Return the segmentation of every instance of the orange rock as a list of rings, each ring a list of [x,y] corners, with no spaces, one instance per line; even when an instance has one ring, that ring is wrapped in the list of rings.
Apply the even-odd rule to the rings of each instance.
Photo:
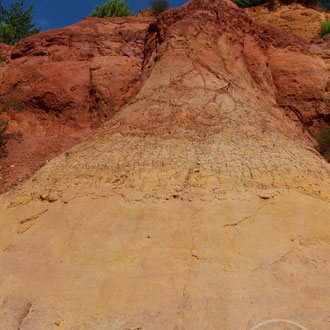
[[[8,133],[19,132],[23,133],[23,140],[19,143],[13,138],[8,143],[8,157],[3,161],[5,168],[15,162],[18,166],[13,170],[2,170],[3,179],[0,190],[6,189],[41,166],[44,162],[67,149],[90,133],[104,121],[118,111],[138,90],[144,54],[144,40],[147,29],[151,21],[147,19],[130,17],[109,19],[89,18],[67,28],[52,30],[22,40],[14,47],[2,45],[0,52],[5,53],[8,60],[0,68],[0,76],[2,80],[0,94],[15,89],[11,98],[22,100],[24,104],[24,111],[20,113],[12,113]],[[23,93],[14,92],[21,89]]]
[[[54,329],[60,319],[60,329],[255,329],[270,320],[286,320],[307,329],[327,329],[329,324],[330,288],[329,258],[330,244],[330,166],[313,148],[313,139],[293,113],[288,114],[276,104],[282,96],[288,102],[292,100],[286,89],[295,94],[295,106],[314,119],[304,106],[320,102],[321,94],[328,95],[323,86],[327,72],[319,55],[322,49],[288,32],[256,24],[230,1],[216,0],[193,0],[182,7],[164,12],[149,28],[145,39],[141,83],[135,96],[91,135],[69,150],[48,162],[30,178],[0,197],[0,329]],[[312,94],[314,99],[304,98],[303,89]],[[282,322],[273,325],[281,330]],[[301,74],[310,74],[310,81]],[[49,148],[43,152],[49,158]]]
[[[167,11],[159,16],[158,22],[145,18],[116,18],[110,19],[88,18],[76,24],[63,29],[52,30],[23,40],[11,50],[11,61],[0,68],[0,73],[3,77],[1,88],[2,94],[14,86],[25,92],[17,96],[25,102],[24,112],[11,114],[8,133],[22,132],[23,140],[19,143],[13,138],[8,143],[9,155],[3,162],[1,191],[6,190],[19,180],[31,174],[47,160],[62,152],[89,134],[104,121],[114,115],[136,94],[140,87],[140,80],[148,85],[170,84],[172,75],[180,76],[188,67],[193,68],[191,61],[196,62],[198,72],[209,72],[209,86],[216,86],[216,80],[223,76],[222,88],[239,87],[241,95],[267,100],[268,104],[287,103],[299,109],[311,130],[315,131],[325,125],[328,119],[329,100],[327,88],[328,73],[321,58],[326,58],[328,49],[322,45],[313,45],[299,37],[283,30],[256,24],[230,1],[202,2],[195,0],[181,7]],[[136,126],[151,129],[164,125],[161,118],[167,116],[166,125],[185,123],[186,127],[208,127],[223,119],[211,111],[205,116],[200,113],[198,108],[171,113],[168,117],[160,106],[159,113],[154,111],[148,115],[152,120],[145,126],[145,117],[140,117],[139,111],[127,115],[128,130]],[[186,50],[171,52],[167,59],[162,57],[173,42]],[[148,78],[153,69],[156,73],[159,59],[163,61],[162,70],[155,80]],[[195,76],[185,81],[185,85],[203,84],[202,78]],[[134,105],[145,109],[144,116],[151,110],[150,102]],[[294,122],[298,118],[288,110],[273,110],[277,113],[286,113]],[[283,129],[274,119],[269,119],[273,126]],[[10,52],[11,47],[6,47],[6,52]],[[15,170],[9,167],[16,163]]]
[[[307,8],[300,4],[294,3],[287,5],[281,5],[277,0],[260,6],[250,7],[243,10],[257,23],[263,23],[272,26],[287,30],[308,40],[315,41],[320,41],[320,32],[321,22],[328,21],[330,20],[330,14],[319,9]]]

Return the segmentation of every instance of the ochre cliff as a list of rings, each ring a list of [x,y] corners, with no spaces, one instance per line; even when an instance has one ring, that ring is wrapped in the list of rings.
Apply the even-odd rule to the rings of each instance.
[[[294,33],[304,38],[304,39],[316,42],[320,42],[320,31],[321,23],[330,20],[330,13],[320,8],[309,8],[297,2],[293,1],[284,6],[284,1],[274,0],[260,6],[256,6],[243,9],[255,22],[262,23],[284,29]]]
[[[115,113],[136,93],[138,88],[144,55],[144,44],[145,34],[151,20],[135,18],[118,18],[110,19],[88,18],[76,24],[62,29],[51,30],[23,40],[10,50],[4,45],[0,50],[7,60],[0,69],[1,85],[0,93],[24,102],[24,111],[10,113],[8,133],[19,132],[23,134],[21,141],[10,139],[8,145],[8,157],[0,162],[2,166],[2,179],[0,176],[0,191],[6,190],[22,179],[36,171],[44,163],[78,142]]]
[[[329,108],[328,71],[321,54],[324,50],[288,32],[257,24],[228,0],[207,1],[193,0],[182,7],[166,11],[146,28],[138,87],[127,103],[83,141],[49,162],[30,178],[0,197],[0,329],[252,329],[262,322],[273,319],[288,320],[309,329],[329,329],[330,281],[329,255],[330,251],[330,166],[316,151],[311,133],[326,123]],[[298,109],[305,119],[299,120],[293,109]],[[276,329],[291,325],[280,323]],[[320,108],[326,114],[319,116]]]

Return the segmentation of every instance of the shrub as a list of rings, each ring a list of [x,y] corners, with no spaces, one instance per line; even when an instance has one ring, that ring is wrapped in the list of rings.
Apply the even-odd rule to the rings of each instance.
[[[330,162],[330,127],[326,127],[321,130],[321,131],[316,137],[316,139],[318,143],[318,151],[325,157],[328,162]]]
[[[321,25],[321,29],[320,36],[322,37],[329,33],[330,33],[330,21],[326,22],[322,22]]]
[[[164,11],[169,9],[170,5],[169,1],[153,0],[151,0],[150,3],[149,3],[155,15],[157,15],[157,16]]]
[[[134,14],[129,11],[129,9],[128,5],[126,5],[124,0],[116,1],[118,0],[109,0],[109,1],[105,3],[100,5],[96,5],[96,7],[92,12],[89,17],[101,17],[99,18],[112,17],[133,16]]]

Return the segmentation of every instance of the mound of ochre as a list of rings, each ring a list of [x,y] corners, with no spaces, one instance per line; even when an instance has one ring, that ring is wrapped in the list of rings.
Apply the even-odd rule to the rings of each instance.
[[[288,32],[255,23],[231,2],[223,0],[209,1],[193,0],[182,7],[166,11],[155,21],[140,18],[88,19],[72,27],[49,32],[24,40],[10,52],[12,60],[4,67],[3,88],[18,86],[23,89],[28,117],[17,113],[13,119],[20,129],[28,131],[25,121],[35,118],[32,136],[42,136],[32,145],[39,150],[49,136],[66,136],[66,144],[54,151],[54,155],[84,136],[106,119],[105,123],[77,145],[50,161],[30,178],[0,197],[0,329],[254,329],[262,322],[272,319],[288,320],[309,329],[327,329],[329,325],[330,285],[329,255],[330,251],[330,165],[315,151],[312,134],[327,123],[329,116],[329,74],[324,59],[325,49]],[[28,84],[34,74],[39,78]],[[272,324],[289,327],[290,323]]]

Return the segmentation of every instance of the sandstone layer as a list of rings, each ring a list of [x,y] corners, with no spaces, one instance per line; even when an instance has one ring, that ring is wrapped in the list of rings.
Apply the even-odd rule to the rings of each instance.
[[[318,124],[317,109],[327,104],[329,75],[323,60],[315,54],[308,42],[290,33],[255,24],[250,18],[229,1],[192,1],[182,7],[165,12],[148,28],[144,50],[144,60],[139,91],[126,105],[85,140],[48,163],[29,179],[0,198],[0,329],[253,329],[261,322],[272,319],[290,320],[308,329],[329,329],[330,281],[329,255],[330,251],[330,165],[313,149],[314,141],[308,131]],[[300,121],[290,107],[280,107],[284,101],[299,109],[306,120]],[[297,329],[293,324],[274,323],[272,329]],[[283,78],[292,91],[283,97]],[[307,72],[310,76],[309,80],[302,75]]]

